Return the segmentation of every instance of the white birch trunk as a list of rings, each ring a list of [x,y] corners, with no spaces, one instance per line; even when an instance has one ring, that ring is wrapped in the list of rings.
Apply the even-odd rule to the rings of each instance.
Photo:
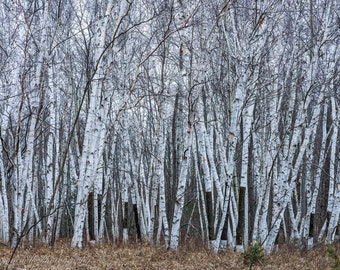
[[[213,216],[214,210],[212,196],[213,198],[212,189],[211,172],[208,163],[211,159],[208,158],[206,147],[207,136],[206,131],[204,119],[202,106],[198,106],[197,112],[198,116],[198,122],[196,126],[197,139],[198,151],[200,158],[200,163],[202,168],[202,172],[203,172],[202,176],[205,186],[205,196],[206,206],[205,215],[207,219],[208,236],[209,246],[211,246],[211,243],[214,239]]]
[[[188,171],[189,167],[189,163],[191,155],[192,133],[188,130],[184,144],[186,147],[183,154],[178,182],[178,186],[176,194],[176,199],[174,209],[174,214],[173,218],[170,239],[170,248],[176,250],[179,244],[181,220],[183,211],[184,201],[184,197],[186,186]],[[192,127],[187,127],[189,129]]]
[[[97,49],[94,56],[95,65],[98,65],[98,71],[96,69],[92,83],[92,90],[90,94],[90,102],[85,131],[83,149],[80,165],[80,169],[78,189],[75,211],[74,230],[71,246],[82,248],[83,231],[87,212],[87,200],[90,189],[93,185],[94,179],[98,179],[96,169],[97,171],[98,160],[101,160],[101,156],[104,143],[106,128],[105,123],[107,115],[106,110],[108,109],[105,103],[105,99],[101,101],[102,90],[102,85],[100,77],[103,75],[104,71],[102,55],[104,49],[107,27],[112,9],[113,5],[113,0],[110,0],[107,5],[103,21],[97,28],[98,34],[96,37],[96,41]]]
[[[286,183],[283,189],[281,188],[273,193],[278,192],[283,195],[283,198],[278,198],[274,203],[274,213],[273,217],[272,226],[265,244],[266,251],[269,252],[271,251],[277,235],[278,234],[284,211],[288,203],[291,199],[291,197],[295,188],[296,180],[300,166],[303,160],[303,157],[311,140],[311,135],[316,132],[316,128],[317,126],[314,122],[318,117],[320,113],[320,106],[315,106],[312,117],[311,123],[307,126],[305,113],[310,101],[310,97],[307,95],[306,104],[302,105],[306,107],[299,109],[304,113],[296,118],[301,120],[296,124],[298,127],[296,131],[294,130],[291,144],[290,144],[288,152],[290,156],[284,163],[284,165],[281,171],[281,178],[279,178],[278,183]],[[297,150],[297,146],[300,142],[302,139],[300,149],[298,149],[298,155],[293,166],[293,157]],[[301,139],[302,126],[306,126],[305,131],[304,137],[305,138]],[[320,93],[318,104],[320,104],[323,99],[323,93]],[[289,175],[292,179],[289,184],[288,180]]]
[[[165,144],[164,132],[165,132],[164,127],[163,127],[159,129],[158,138],[158,146],[157,144],[158,150],[158,154],[155,162],[157,162],[156,167],[156,177],[158,178],[157,182],[159,185],[159,226],[162,227],[163,225],[164,239],[166,248],[168,248],[170,243],[170,237],[168,219],[166,209],[166,202],[165,185],[164,166]],[[159,242],[159,239],[157,239],[157,242]]]
[[[268,107],[264,112],[262,116],[263,120],[260,124],[264,126],[259,131],[255,132],[253,137],[254,167],[254,184],[255,195],[257,198],[257,204],[254,221],[254,227],[252,241],[257,241],[261,243],[264,241],[268,233],[268,227],[267,220],[269,208],[270,188],[273,179],[277,179],[276,159],[278,152],[277,148],[278,142],[278,109],[279,99],[270,97],[267,98],[263,97],[264,101],[268,103]],[[269,125],[263,124],[267,122],[271,123]],[[267,144],[262,143],[266,140]]]
[[[333,243],[335,235],[339,220],[340,206],[340,197],[339,186],[340,182],[339,163],[338,159],[339,152],[337,149],[339,145],[338,141],[339,137],[338,132],[340,123],[339,118],[338,112],[339,106],[336,102],[335,98],[333,96],[331,99],[331,105],[333,129],[331,140],[330,159],[330,175],[328,201],[327,211],[331,213],[331,217],[330,217],[326,239],[328,243]]]
[[[6,186],[7,178],[5,174],[5,169],[4,167],[2,158],[0,158],[0,179],[1,177],[0,185],[1,183],[0,190],[0,211],[1,215],[0,226],[0,238],[5,244],[9,243],[10,237],[10,233],[9,212],[9,207],[8,203],[7,190]],[[1,155],[4,156],[4,152],[0,150]],[[2,126],[1,123],[0,121],[0,125]],[[1,137],[1,133],[0,131],[0,135]]]
[[[229,138],[229,145],[228,154],[226,162],[227,162],[226,171],[227,178],[226,183],[230,186],[232,185],[234,173],[235,165],[235,161],[234,157],[236,149],[236,144],[240,133],[239,126],[239,120],[241,113],[241,109],[243,102],[244,97],[243,93],[244,89],[241,87],[236,87],[232,106],[231,111],[232,111],[230,120],[229,131],[228,140]],[[216,253],[220,245],[221,236],[226,218],[228,207],[229,197],[230,196],[226,197],[226,193],[225,197],[221,221],[218,229],[217,234],[216,240],[213,248]],[[234,227],[235,231],[237,229]]]
[[[243,130],[242,153],[242,157],[240,181],[240,186],[246,189],[245,195],[244,210],[244,230],[243,243],[245,249],[248,245],[249,235],[249,230],[248,215],[249,209],[248,202],[249,204],[248,196],[249,198],[248,191],[248,175],[249,151],[250,137],[252,126],[254,111],[254,104],[251,104],[244,109],[243,121]]]

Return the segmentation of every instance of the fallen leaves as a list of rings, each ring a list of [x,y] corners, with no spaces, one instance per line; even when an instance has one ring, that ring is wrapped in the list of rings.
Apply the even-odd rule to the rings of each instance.
[[[107,245],[99,245],[94,247],[84,248],[83,250],[71,249],[67,243],[62,243],[51,249],[47,247],[24,249],[18,249],[17,253],[14,258],[12,266],[27,269],[49,269],[53,270],[66,269],[77,269],[81,270],[102,269],[143,269],[154,270],[159,269],[164,270],[169,269],[173,270],[178,269],[190,270],[199,269],[249,269],[249,265],[245,263],[242,254],[231,251],[220,252],[216,254],[211,251],[199,246],[183,246],[177,252],[167,250],[163,247],[143,245],[144,244],[132,244],[119,246]],[[330,258],[326,256],[324,248],[318,248],[312,251],[306,252],[286,248],[278,251],[271,255],[266,255],[263,264],[258,264],[253,266],[253,270],[266,269],[332,269],[333,262]],[[5,264],[10,256],[10,251],[7,247],[0,249],[1,258],[0,263],[0,269],[4,269]],[[335,248],[339,253],[340,247]]]

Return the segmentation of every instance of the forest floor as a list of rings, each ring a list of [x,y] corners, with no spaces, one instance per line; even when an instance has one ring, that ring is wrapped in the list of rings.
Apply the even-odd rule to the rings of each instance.
[[[159,269],[163,270],[170,269],[249,269],[249,263],[244,258],[242,254],[231,251],[225,251],[215,254],[209,250],[193,243],[183,246],[176,252],[167,251],[164,247],[158,247],[141,244],[113,246],[111,245],[104,245],[92,247],[87,247],[81,250],[70,248],[70,243],[60,242],[53,248],[44,247],[34,248],[19,248],[16,252],[11,264],[7,269],[40,269],[38,270],[49,269],[61,270],[70,269],[122,269],[126,270],[135,269],[148,269],[152,270]],[[264,269],[320,269],[324,270],[331,269],[340,269],[335,267],[336,260],[330,257],[327,252],[325,247],[320,247],[316,248],[311,251],[304,251],[288,247],[282,247],[277,251],[270,255],[266,255],[252,267],[253,270]],[[0,269],[6,269],[6,265],[11,255],[11,250],[7,248],[0,246]],[[331,247],[339,257],[340,251],[340,244]]]

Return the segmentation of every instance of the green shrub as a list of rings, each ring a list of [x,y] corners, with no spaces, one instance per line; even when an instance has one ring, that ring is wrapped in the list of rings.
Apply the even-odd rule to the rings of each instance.
[[[242,253],[245,261],[248,263],[249,263],[249,270],[251,270],[254,263],[261,262],[264,256],[264,249],[261,244],[260,244],[255,240],[252,244],[247,250]]]
[[[326,250],[327,254],[330,258],[334,259],[335,261],[333,268],[333,269],[338,270],[340,270],[340,259],[339,254],[338,256],[335,250],[332,246],[328,246]]]

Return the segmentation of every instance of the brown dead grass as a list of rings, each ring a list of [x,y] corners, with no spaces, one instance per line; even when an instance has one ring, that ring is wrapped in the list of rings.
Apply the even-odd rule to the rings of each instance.
[[[81,250],[69,248],[70,244],[65,242],[60,242],[53,248],[46,248],[48,247],[18,249],[13,261],[9,269],[77,269],[87,270],[94,269],[148,269],[152,270],[159,269],[163,270],[170,269],[249,269],[249,265],[244,260],[242,254],[231,251],[220,252],[216,254],[209,250],[194,244],[189,244],[182,247],[176,252],[168,251],[163,247],[150,246],[146,244],[123,245],[117,246],[107,245],[98,245],[94,247],[88,247]],[[287,247],[284,247],[270,255],[266,255],[263,261],[253,266],[253,270],[266,269],[323,269],[321,270],[333,269],[334,260],[328,257],[323,246],[307,252]],[[4,269],[10,257],[11,249],[0,247],[0,269]],[[340,254],[340,245],[334,246],[337,254]]]

